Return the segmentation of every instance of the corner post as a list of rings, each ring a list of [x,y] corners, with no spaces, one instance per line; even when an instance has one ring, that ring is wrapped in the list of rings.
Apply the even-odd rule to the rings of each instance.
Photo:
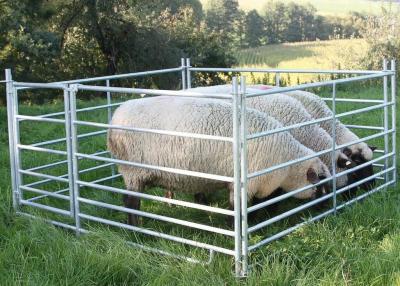
[[[6,90],[7,112],[8,125],[9,143],[10,165],[12,189],[13,207],[15,211],[18,211],[20,199],[19,189],[17,180],[18,172],[16,165],[15,156],[15,138],[14,121],[16,121],[14,110],[15,110],[14,105],[15,104],[14,93],[13,91],[14,89],[12,76],[11,69],[5,69]]]
[[[190,58],[186,58],[186,76],[187,84],[186,86],[189,90],[191,87],[191,73],[190,69],[191,67]]]
[[[74,122],[77,120],[76,105],[76,95],[78,91],[78,85],[75,84],[70,86],[69,90],[70,110],[70,115],[71,137],[71,149],[72,165],[73,173],[72,171],[73,179],[73,196],[74,216],[75,220],[76,234],[79,235],[81,228],[80,216],[79,197],[79,186],[78,182],[79,180],[79,176],[78,155],[77,157],[78,149],[78,134],[77,126]]]
[[[333,204],[334,214],[338,213],[337,212],[337,188],[336,167],[335,157],[336,149],[336,83],[332,83],[332,114],[333,112],[332,121],[332,151],[331,160],[332,174],[332,179],[333,199]]]
[[[112,111],[111,102],[112,104],[111,92],[109,91],[108,90],[106,94],[107,98],[107,109],[108,123],[109,125],[112,119]],[[113,177],[115,176],[116,172],[116,170],[115,165],[112,165],[111,168],[111,173]],[[110,87],[110,81],[108,78],[106,81],[106,86],[107,88]],[[111,180],[114,181],[114,179]]]
[[[182,90],[188,89],[187,88],[186,71],[186,66],[185,59],[183,58],[181,58],[181,70],[182,68],[181,74]]]
[[[248,129],[246,117],[246,77],[241,75],[240,82],[240,92],[239,96],[240,100],[240,138],[241,172],[240,170],[241,178],[241,225],[242,247],[242,264],[240,276],[243,277],[247,277],[248,273],[248,211],[247,206],[248,196],[247,183],[248,167],[247,162],[248,158],[247,147],[247,137]]]
[[[241,175],[240,152],[241,146],[240,141],[240,108],[239,93],[238,78],[233,76],[232,81],[232,93],[233,115],[233,161],[234,171],[233,194],[234,222],[234,243],[235,247],[234,251],[235,253],[234,257],[235,261],[235,277],[241,277],[242,269],[242,244],[241,221],[242,220],[241,213]]]
[[[74,199],[74,179],[73,174],[72,151],[72,147],[71,124],[71,120],[70,97],[70,90],[69,85],[65,85],[63,91],[64,101],[65,123],[66,146],[67,152],[67,160],[68,178],[69,184],[68,182],[69,190],[70,209],[71,217],[75,218]]]
[[[393,177],[395,187],[397,184],[397,176],[396,155],[396,90],[397,86],[396,79],[396,62],[395,60],[391,60],[391,72],[392,70],[393,74],[391,77],[391,90],[392,112],[392,131],[393,129],[392,138],[392,146],[393,158],[392,160],[394,169],[393,172]]]
[[[384,140],[384,154],[387,155],[389,151],[389,136],[388,132],[389,128],[389,124],[388,119],[389,115],[388,110],[389,112],[388,107],[386,104],[388,104],[388,76],[384,76],[383,81],[383,89],[384,105],[385,103],[384,110],[384,133],[385,131]],[[387,61],[385,58],[383,61],[383,70],[385,73],[388,69]],[[385,158],[385,170],[387,170],[389,165],[389,158]],[[387,171],[385,174],[385,183],[389,183],[389,174]]]

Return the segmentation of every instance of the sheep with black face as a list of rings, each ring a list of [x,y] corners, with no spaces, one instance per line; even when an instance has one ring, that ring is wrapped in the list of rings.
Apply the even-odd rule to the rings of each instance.
[[[205,173],[209,173],[225,176],[233,176],[233,155],[231,143],[212,140],[204,140],[155,134],[132,132],[124,130],[110,129],[108,133],[108,147],[111,153],[115,158],[128,161],[175,168]],[[232,137],[233,133],[232,118],[232,104],[219,100],[169,97],[159,97],[131,100],[124,103],[115,111],[111,124],[117,125],[205,134],[228,137]],[[230,191],[229,202],[233,205],[233,183],[177,174],[158,170],[140,168],[129,165],[120,164],[119,169],[129,190],[143,192],[146,185],[158,185],[177,192],[207,193],[225,187]],[[264,198],[280,188],[287,192],[320,182],[321,178],[329,177],[330,173],[326,165],[318,157],[251,179],[248,184],[248,198]],[[248,166],[249,172],[260,170],[298,158],[314,154],[314,152],[301,144],[286,131],[269,136],[263,137],[249,141],[248,146]],[[250,133],[261,132],[282,127],[278,121],[256,110],[248,109],[247,115],[248,129]],[[300,199],[310,199],[327,192],[325,184],[317,187],[313,187],[294,196]],[[126,196],[125,203],[126,207],[140,209],[140,199],[132,196]],[[127,221],[131,224],[137,224],[137,216],[130,214]]]

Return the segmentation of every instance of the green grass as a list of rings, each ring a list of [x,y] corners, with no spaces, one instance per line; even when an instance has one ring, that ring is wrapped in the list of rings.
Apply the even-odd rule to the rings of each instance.
[[[344,40],[337,40],[310,42],[289,43],[285,44],[270,45],[254,48],[240,50],[236,54],[239,67],[268,68],[299,69],[334,69],[359,68],[348,64],[349,62],[353,62],[357,59],[365,55],[367,47],[364,39],[346,39]],[[307,82],[311,80],[317,80],[316,75],[298,74],[290,74],[290,84],[294,84],[298,82]],[[252,75],[250,79],[262,80],[263,78],[258,75]],[[288,74],[283,74],[280,78],[288,79]],[[273,82],[274,78],[270,77],[267,81]],[[350,54],[353,60],[347,59]]]
[[[296,1],[292,1],[293,2],[304,5],[308,3],[312,4],[317,10],[317,13],[323,15],[344,15],[348,13],[353,11],[367,13],[372,14],[376,14],[380,12],[382,5],[385,7],[390,7],[390,4],[386,3],[383,4],[381,1],[357,0],[348,1],[346,0],[300,0]],[[258,10],[261,13],[263,13],[268,2],[267,0],[239,0],[240,9],[241,8],[247,11],[254,9]],[[207,9],[209,6],[210,0],[202,0],[203,6]],[[285,3],[292,2],[289,0],[276,0]]]
[[[204,252],[129,232],[85,222],[85,227],[94,230],[93,234],[76,237],[73,233],[53,227],[40,221],[34,221],[12,214],[5,109],[1,107],[0,112],[0,213],[0,269],[1,285],[180,285],[229,285],[233,284],[260,285],[393,285],[400,283],[400,208],[398,204],[399,196],[397,189],[391,189],[387,192],[377,194],[346,210],[317,223],[304,227],[292,234],[263,248],[251,255],[252,271],[248,280],[236,281],[232,275],[233,259],[218,254],[210,266],[203,266],[145,252],[125,245],[124,239],[140,240],[147,244],[206,260]],[[143,210],[218,226],[224,225],[224,219],[195,211],[188,211],[178,207],[165,207],[160,204],[145,202],[142,206]],[[63,129],[53,124],[21,123],[22,142],[29,143],[63,136]],[[226,239],[198,231],[186,230],[166,224],[158,224],[148,219],[142,219],[143,226],[177,235],[181,235],[224,246],[233,245]],[[338,97],[369,98],[379,98],[381,86],[338,91]],[[249,238],[253,244],[264,236],[282,229],[285,224],[293,224],[309,216],[306,211]],[[59,101],[51,104],[41,105],[21,106],[21,113],[38,114],[62,110]],[[61,157],[27,153],[23,157],[24,168],[56,160]],[[82,196],[120,204],[121,197],[98,191],[83,189]],[[84,140],[80,145],[80,150],[93,152],[104,150],[104,136],[91,140]],[[381,124],[381,113],[375,112],[343,120],[349,122],[362,122],[366,124]],[[94,207],[84,207],[83,211],[111,218],[122,222],[126,219],[123,214]],[[91,121],[104,121],[105,113],[100,110],[80,117]],[[110,170],[100,170],[83,176],[83,180],[92,180],[109,174]],[[213,200],[214,205],[226,206],[223,192]],[[355,107],[347,104],[338,104],[338,110],[345,111]],[[81,106],[100,104],[101,100],[89,102],[79,102]],[[47,189],[63,188],[62,184],[48,184]],[[289,205],[278,208],[277,213],[298,202],[293,200]],[[152,189],[148,192],[162,195],[161,189]],[[123,187],[122,181],[118,180],[111,185]],[[92,166],[93,163],[82,161],[81,166]],[[371,143],[382,147],[382,139]],[[54,173],[62,173],[64,168],[58,168]],[[180,195],[182,199],[192,200],[192,198]],[[86,128],[79,131],[89,131],[94,129]],[[63,149],[63,145],[59,143],[58,148]]]

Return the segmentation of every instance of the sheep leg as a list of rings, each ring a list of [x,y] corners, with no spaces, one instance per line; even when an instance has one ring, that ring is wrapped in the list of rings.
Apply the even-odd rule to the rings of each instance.
[[[123,199],[125,207],[128,208],[139,210],[140,208],[140,199],[129,195],[124,195]],[[139,220],[137,215],[130,213],[128,213],[128,224],[133,226],[138,225]]]
[[[205,194],[203,193],[196,193],[194,196],[194,198],[195,202],[199,204],[208,205],[209,203],[209,202]]]
[[[133,196],[128,195],[124,195],[123,199],[125,207],[128,208],[136,210],[140,210],[140,198]],[[144,182],[139,182],[129,186],[128,189],[132,191],[143,192],[145,186]],[[128,213],[128,224],[131,225],[138,225],[139,221],[139,219],[137,215],[130,213]]]
[[[171,191],[167,191],[165,194],[165,198],[172,199],[174,198],[174,193]]]

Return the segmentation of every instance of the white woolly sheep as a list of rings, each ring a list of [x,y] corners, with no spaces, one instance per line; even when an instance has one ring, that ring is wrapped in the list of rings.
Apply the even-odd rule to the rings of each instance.
[[[327,117],[332,117],[333,113],[327,105],[318,95],[304,91],[292,91],[283,93],[294,98],[301,102],[305,108],[315,119]],[[350,146],[343,149],[343,152],[353,161],[358,165],[365,163],[373,158],[373,151],[377,148],[369,146],[366,143],[362,142]],[[339,120],[336,120],[335,127],[336,139],[336,143],[340,145],[349,143],[359,139],[359,137],[342,124]],[[370,165],[354,172],[350,178],[350,182],[354,182],[373,175],[373,169],[372,165]],[[320,123],[320,126],[328,132],[328,134],[333,134],[333,130],[332,121],[325,121]],[[376,180],[373,179],[361,185],[362,188],[368,190],[374,186]],[[269,86],[257,85],[252,87],[262,89],[270,88]],[[355,188],[350,192],[350,196],[354,196]]]
[[[108,147],[114,158],[135,162],[227,176],[233,176],[233,155],[231,143],[212,140],[205,140],[121,130],[110,129],[108,133]],[[126,101],[115,111],[111,123],[115,125],[187,132],[232,137],[232,104],[220,100],[168,97],[161,96],[149,98]],[[230,192],[230,204],[233,205],[233,184],[219,181],[130,166],[125,164],[120,164],[119,169],[129,190],[143,192],[146,185],[155,185],[179,192],[202,193],[208,193],[226,186]],[[287,192],[318,182],[322,179],[330,176],[330,172],[324,163],[318,158],[313,158],[294,165],[251,179],[248,184],[248,196],[250,200],[254,197],[263,198],[271,194],[274,190],[281,188]],[[248,141],[248,168],[249,172],[260,170],[301,157],[314,154],[314,152],[301,144],[287,132],[285,132]],[[274,129],[282,126],[279,122],[261,112],[249,109],[247,115],[249,132],[254,133]],[[295,197],[302,199],[312,198],[325,192],[326,184],[298,193]],[[125,196],[125,204],[128,208],[140,209],[140,199],[133,196]],[[128,215],[128,223],[133,224],[137,223],[136,215]]]
[[[247,107],[255,109],[265,113],[269,116],[273,117],[285,126],[295,125],[294,124],[312,121],[313,117],[307,112],[299,101],[283,94],[273,94],[266,96],[254,97],[246,99],[246,103]],[[296,128],[289,130],[293,137],[305,146],[316,152],[331,149],[333,145],[332,138],[328,133],[317,124],[313,124],[304,127]],[[197,87],[188,90],[202,93],[231,93],[232,85],[218,85],[218,86]],[[352,163],[347,156],[340,151],[336,151],[335,156],[336,167],[335,169],[336,173],[340,173],[346,168],[350,167]],[[320,156],[321,160],[328,166],[332,173],[332,153],[330,152]],[[348,181],[347,176],[341,176],[337,178],[337,186],[340,188],[346,186]],[[249,93],[253,93],[258,92],[258,89],[250,89],[245,90]]]

